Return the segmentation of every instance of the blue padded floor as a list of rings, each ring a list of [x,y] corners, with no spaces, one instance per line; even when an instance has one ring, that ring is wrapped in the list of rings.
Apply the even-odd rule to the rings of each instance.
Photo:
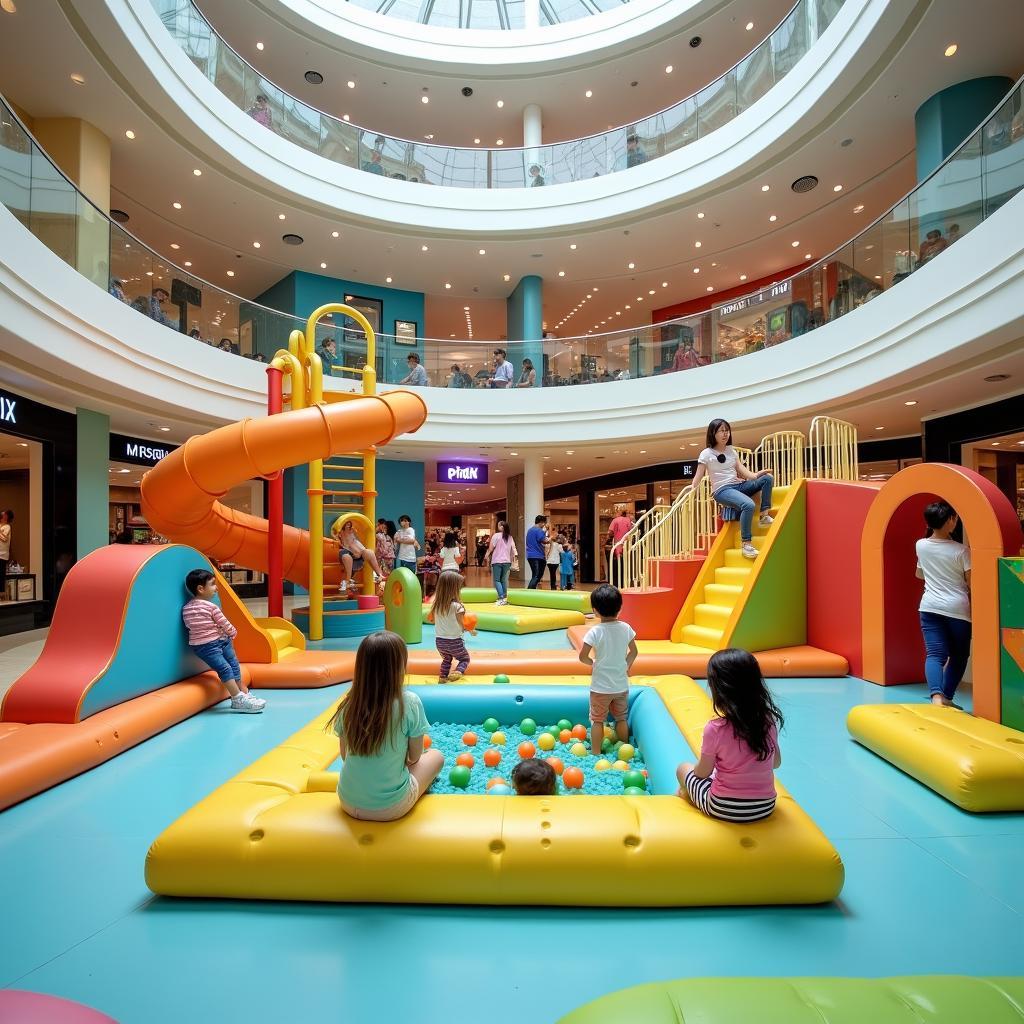
[[[1024,974],[1024,902],[1019,876],[1024,859],[1024,815],[969,816],[849,740],[843,720],[854,703],[920,699],[923,687],[884,689],[853,679],[773,681],[787,720],[780,777],[835,844],[846,863],[847,881],[838,903],[823,907],[655,910],[281,904],[157,899],[145,888],[142,871],[146,848],[163,827],[215,787],[309,720],[339,694],[339,689],[267,693],[271,706],[263,716],[234,716],[214,709],[181,724],[105,765],[0,815],[0,876],[3,880],[0,985],[52,993],[94,1005],[124,1023],[337,1020],[349,1022],[450,1021],[471,1013],[493,1024],[547,1023],[586,1000],[624,986],[681,976],[947,973]]]

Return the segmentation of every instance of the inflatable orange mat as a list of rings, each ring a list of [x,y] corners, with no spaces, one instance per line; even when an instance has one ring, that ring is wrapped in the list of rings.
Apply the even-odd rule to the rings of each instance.
[[[256,688],[289,689],[304,689],[325,687],[353,679],[355,652],[303,650],[292,653],[280,662],[268,663],[243,662],[250,678],[250,685]]]

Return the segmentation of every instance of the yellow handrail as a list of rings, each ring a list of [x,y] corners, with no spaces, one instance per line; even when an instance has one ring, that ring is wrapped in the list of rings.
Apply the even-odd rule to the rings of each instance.
[[[658,525],[669,510],[669,506],[656,504],[641,515],[621,541],[614,545],[609,551],[609,581],[619,588],[641,586],[647,555],[641,540]]]
[[[764,437],[753,453],[751,469],[756,472],[768,470],[772,475],[775,486],[789,486],[804,477],[804,459],[805,437],[800,431],[780,431]]]
[[[827,416],[818,416],[813,419],[810,427],[807,462],[807,475],[812,479],[825,479],[847,481],[859,480],[859,467],[857,450],[858,440],[857,428],[854,424]]]

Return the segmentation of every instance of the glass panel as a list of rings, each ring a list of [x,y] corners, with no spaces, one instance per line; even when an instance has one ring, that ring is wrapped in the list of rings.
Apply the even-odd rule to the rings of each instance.
[[[31,148],[31,207],[29,225],[31,232],[58,256],[72,266],[77,266],[77,192],[34,143]]]
[[[767,93],[775,84],[772,46],[763,43],[749,56],[742,61],[736,69],[737,89],[737,113],[742,112]]]
[[[1018,86],[989,121],[982,133],[983,168],[985,181],[985,216],[991,215],[1017,193],[1024,185],[1024,98],[1022,94],[1022,86]]]
[[[703,137],[726,124],[736,116],[736,73],[734,69],[701,91],[697,96],[698,136]]]
[[[883,289],[889,288],[903,280],[912,272],[914,265],[914,249],[911,239],[911,204],[909,198],[899,203],[883,218],[882,225],[883,257],[882,281]]]
[[[827,301],[827,317],[829,321],[837,319],[851,311],[854,305],[853,295],[854,291],[852,284],[854,256],[854,245],[850,243],[838,251],[825,265],[824,297]]]
[[[108,288],[110,273],[110,222],[105,214],[96,209],[82,194],[76,193],[77,248],[75,265],[77,270],[100,288]]]
[[[865,230],[854,240],[852,268],[854,272],[850,286],[852,290],[852,305],[856,307],[876,296],[884,286],[883,226],[881,222],[876,222]]]
[[[789,73],[808,50],[807,29],[807,16],[806,3],[802,3],[791,12],[771,37],[772,60],[777,81]]]
[[[6,105],[0,104],[0,200],[26,228],[30,225],[32,146],[28,135],[16,120],[13,114]]]

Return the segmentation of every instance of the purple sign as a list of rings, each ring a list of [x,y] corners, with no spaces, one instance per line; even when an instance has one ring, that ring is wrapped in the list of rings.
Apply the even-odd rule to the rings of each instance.
[[[437,482],[442,483],[453,483],[479,485],[488,484],[488,464],[483,462],[463,461],[457,462],[446,461],[437,463]]]

